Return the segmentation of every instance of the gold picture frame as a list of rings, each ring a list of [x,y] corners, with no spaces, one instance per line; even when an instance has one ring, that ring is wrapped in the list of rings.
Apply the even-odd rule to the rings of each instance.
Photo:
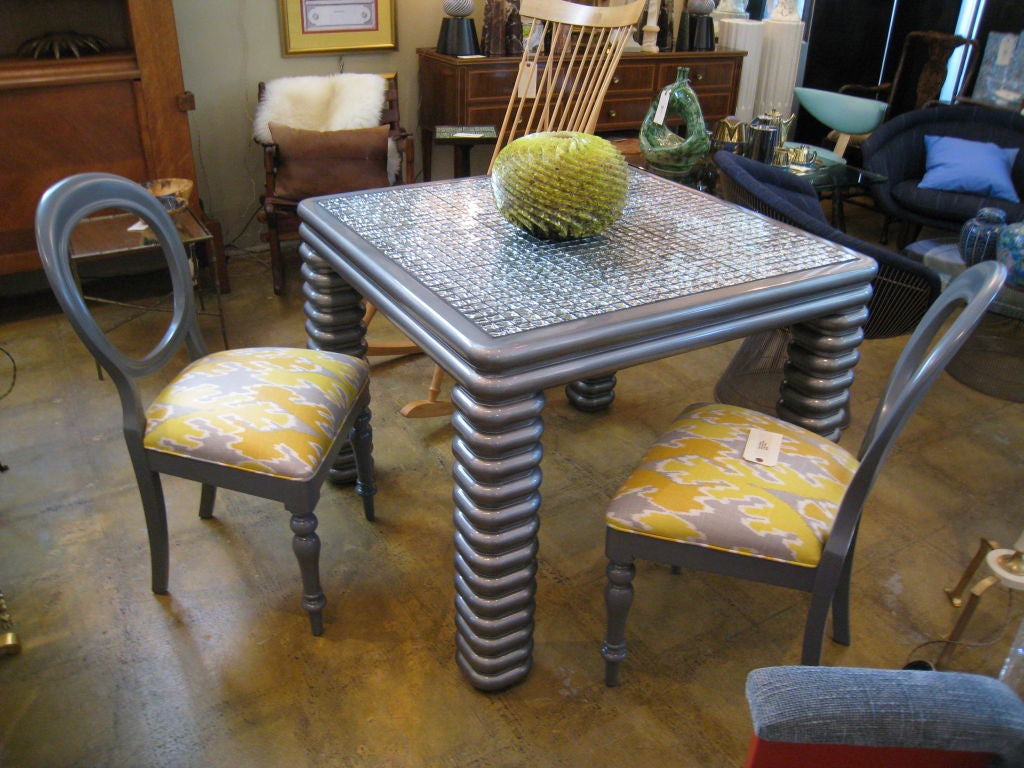
[[[395,12],[395,0],[279,0],[282,49],[285,56],[310,55],[363,50],[392,50],[397,48]]]

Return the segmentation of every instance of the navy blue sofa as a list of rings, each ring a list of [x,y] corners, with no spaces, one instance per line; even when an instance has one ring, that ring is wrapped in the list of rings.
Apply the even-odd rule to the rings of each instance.
[[[1024,148],[1024,117],[1014,111],[978,106],[956,105],[932,107],[905,113],[881,125],[862,146],[864,168],[887,177],[887,182],[871,186],[871,193],[880,209],[891,219],[902,221],[906,225],[900,239],[900,247],[917,238],[923,225],[956,232],[983,207],[996,207],[1006,211],[1008,223],[1024,219],[1024,202],[1015,203],[999,197],[921,188],[919,184],[925,172],[926,152],[924,139],[925,135],[948,136],[979,142],[992,142],[1003,148]],[[1024,151],[1020,151],[1011,170],[1011,179],[1019,197],[1024,201]]]

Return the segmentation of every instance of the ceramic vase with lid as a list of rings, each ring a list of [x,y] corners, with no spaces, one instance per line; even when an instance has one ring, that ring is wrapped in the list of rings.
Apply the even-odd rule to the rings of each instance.
[[[959,242],[959,250],[965,265],[970,266],[979,262],[996,258],[1001,233],[1006,224],[1006,214],[1001,208],[985,207],[979,210],[975,217],[966,221],[961,230]]]
[[[714,20],[710,14],[715,11],[715,0],[688,0],[685,13],[680,23],[680,33],[675,50],[715,51],[715,33]],[[684,26],[686,30],[686,38],[684,43],[682,32]]]
[[[1024,290],[1024,221],[1005,225],[1000,236],[997,257],[1007,268],[1006,285],[1019,290]]]

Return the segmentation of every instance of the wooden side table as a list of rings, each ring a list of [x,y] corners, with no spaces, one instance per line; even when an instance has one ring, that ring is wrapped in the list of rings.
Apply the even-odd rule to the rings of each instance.
[[[73,266],[89,261],[114,257],[140,255],[158,248],[158,242],[150,229],[134,213],[121,212],[84,218],[74,229],[71,239],[71,254]],[[178,232],[193,264],[193,281],[198,292],[203,262],[212,277],[216,310],[206,311],[200,294],[198,314],[217,316],[224,347],[229,347],[221,300],[222,287],[221,276],[225,269],[223,249],[218,247],[217,239],[190,207],[174,218]],[[141,311],[171,311],[156,304],[141,305],[82,294],[87,300],[137,309]]]
[[[471,149],[478,144],[492,145],[497,143],[497,135],[495,126],[436,126],[434,130],[434,143],[441,145],[449,145],[453,147],[453,178],[459,178],[469,176],[471,172]]]

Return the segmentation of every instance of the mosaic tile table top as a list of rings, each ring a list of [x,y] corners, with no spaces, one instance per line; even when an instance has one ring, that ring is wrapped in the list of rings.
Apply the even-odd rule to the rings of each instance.
[[[817,268],[827,268],[861,259],[851,252],[706,195],[641,172],[632,171],[628,206],[620,220],[599,236],[560,242],[538,240],[507,223],[496,210],[487,176],[316,199],[313,204],[354,231],[359,237],[401,268],[493,339],[556,324],[771,278]]]

